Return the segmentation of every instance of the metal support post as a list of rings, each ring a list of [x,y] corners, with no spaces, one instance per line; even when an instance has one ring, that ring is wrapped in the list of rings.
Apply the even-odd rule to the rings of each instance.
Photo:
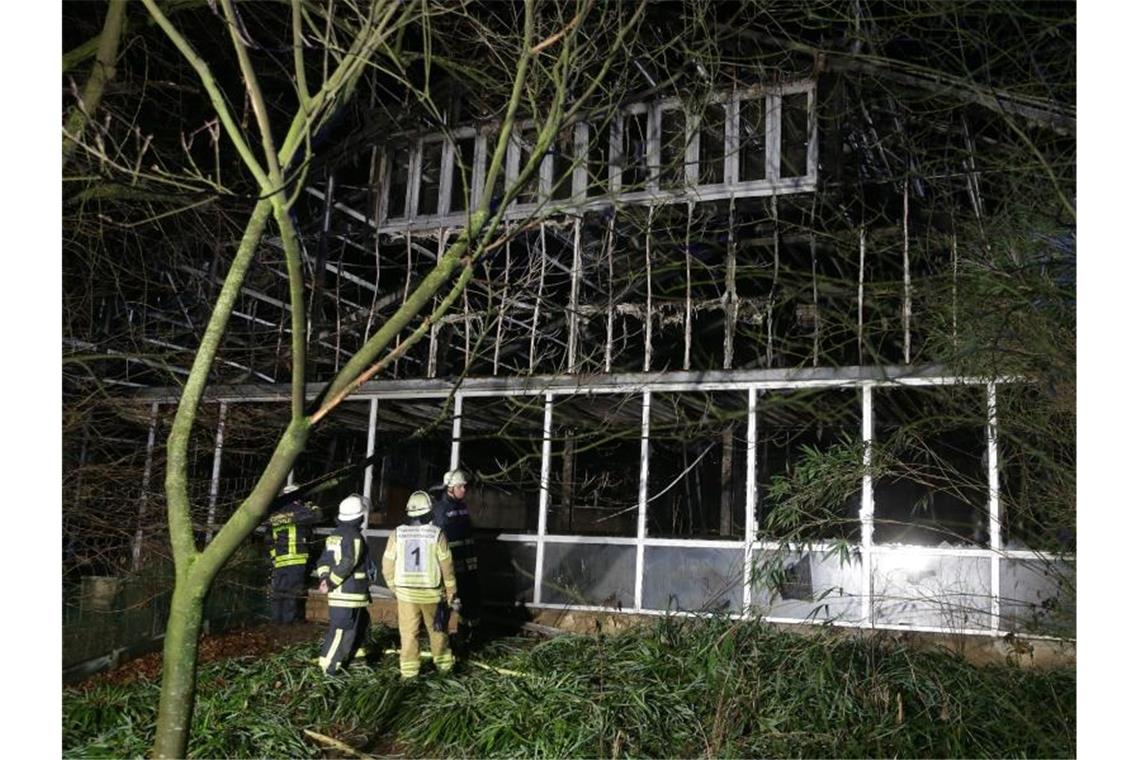
[[[861,523],[861,553],[863,586],[861,626],[873,626],[872,595],[872,550],[874,521],[874,505],[872,471],[873,420],[872,385],[866,384],[861,387],[862,413],[863,469],[861,503],[859,515]]]
[[[640,467],[637,527],[637,536],[635,574],[635,609],[639,611],[643,608],[643,587],[645,540],[647,533],[647,501],[649,466],[649,436],[650,428],[651,392],[647,390],[643,392]]]
[[[208,504],[207,527],[205,539],[207,544],[211,541],[213,536],[217,501],[219,489],[220,470],[224,439],[225,419],[228,403],[222,400],[219,404],[219,416],[216,436]]]
[[[542,581],[544,561],[545,537],[547,530],[547,519],[549,503],[549,489],[552,436],[553,394],[545,393],[543,438],[538,515],[537,537],[533,592],[533,604],[542,604]]]
[[[458,468],[460,463],[460,447],[463,407],[463,396],[457,393],[454,398],[454,405],[452,435],[450,459],[450,469],[454,470]]]
[[[366,455],[370,459],[374,455],[378,406],[378,399],[372,398],[370,402],[369,422]],[[371,491],[373,478],[374,466],[370,461],[364,471],[363,494],[366,498],[365,505],[365,515],[364,524],[367,528],[369,524],[372,501],[372,495]]]
[[[757,389],[751,386],[748,390],[748,409],[746,455],[746,474],[745,539],[742,613],[746,616],[751,616],[752,598],[752,572],[754,545],[757,539],[756,500],[757,493],[756,470],[757,417]]]
[[[988,505],[989,513],[989,542],[991,553],[991,630],[996,634],[1000,628],[1000,553],[1002,549],[999,470],[998,461],[996,384],[991,382],[986,385],[987,395],[987,430]]]
[[[151,405],[151,410],[146,452],[138,512],[138,522],[132,548],[132,571],[137,571],[141,563],[141,549],[143,534],[143,528],[146,509],[149,498],[149,486],[155,442],[159,404],[156,402]]]

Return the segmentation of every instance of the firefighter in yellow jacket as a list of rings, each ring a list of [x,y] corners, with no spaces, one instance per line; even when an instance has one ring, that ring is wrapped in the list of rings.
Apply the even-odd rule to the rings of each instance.
[[[440,529],[432,524],[431,500],[427,492],[417,491],[410,495],[406,506],[407,520],[390,535],[382,558],[382,573],[388,586],[396,596],[401,645],[400,656],[401,678],[410,679],[418,676],[420,665],[418,637],[421,621],[428,632],[433,661],[441,673],[449,673],[455,661],[449,647],[447,631],[434,631],[433,620],[441,600],[452,605],[456,600],[456,583],[451,554],[446,537]]]

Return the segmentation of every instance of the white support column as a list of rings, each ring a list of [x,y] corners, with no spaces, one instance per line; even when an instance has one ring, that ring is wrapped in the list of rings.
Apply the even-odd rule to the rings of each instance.
[[[864,340],[863,330],[864,324],[864,288],[866,243],[865,228],[860,225],[859,236],[859,264],[858,297],[857,339],[859,363],[863,364]]]
[[[689,371],[691,362],[692,322],[692,286],[690,240],[693,209],[694,204],[690,201],[687,205],[687,214],[685,238],[685,302],[683,370]]]
[[[651,391],[643,391],[641,445],[639,485],[635,574],[635,610],[640,611],[643,607],[643,586],[645,541],[647,533],[647,511],[649,464],[649,446]]]
[[[1000,627],[1000,553],[1003,547],[1001,532],[1000,491],[997,433],[997,409],[996,384],[991,382],[987,384],[987,432],[988,501],[989,515],[989,541],[991,552],[991,629],[996,633]]]
[[[904,184],[903,199],[903,268],[904,290],[903,313],[904,343],[904,364],[911,364],[911,333],[910,326],[912,305],[911,300],[911,283],[909,259],[909,180]]]
[[[540,482],[539,505],[533,592],[533,604],[542,604],[542,587],[541,580],[543,575],[545,540],[547,529],[547,516],[549,504],[549,489],[552,436],[553,394],[545,393],[543,440]]]
[[[589,181],[587,165],[588,157],[589,124],[585,121],[581,121],[574,126],[574,165],[572,177],[572,196],[575,202],[583,202],[586,197],[587,186]]]
[[[872,603],[872,556],[874,508],[873,485],[871,469],[872,464],[873,422],[872,387],[869,383],[861,387],[862,411],[863,470],[861,503],[859,515],[861,523],[861,550],[863,589],[862,602],[862,626],[873,626]]]
[[[606,329],[606,342],[604,358],[604,369],[608,374],[612,369],[613,348],[614,313],[613,286],[613,258],[615,227],[615,214],[611,214],[607,225],[606,248],[606,254],[608,266]]]
[[[652,282],[651,249],[650,243],[651,239],[651,229],[654,207],[650,206],[647,216],[647,227],[645,237],[645,248],[646,302],[645,325],[644,351],[643,372],[649,372],[652,365]]]
[[[153,460],[153,453],[155,444],[159,403],[153,402],[151,409],[147,445],[139,504],[137,526],[132,547],[132,571],[136,571],[140,568],[143,530],[146,508],[148,503],[150,478]]]
[[[579,311],[578,299],[579,295],[579,281],[581,277],[581,216],[574,220],[573,231],[573,244],[570,292],[570,302],[568,306],[568,364],[567,369],[568,373],[573,374],[577,371],[577,358]]]
[[[462,424],[463,404],[464,396],[457,393],[454,398],[454,404],[452,436],[450,459],[450,465],[449,469],[453,470],[459,468],[461,451],[460,446]]]
[[[372,397],[370,401],[369,424],[366,451],[366,455],[370,460],[375,451],[376,428],[378,411],[378,399]],[[371,462],[366,467],[364,473],[363,494],[366,498],[365,527],[369,525],[371,506],[371,495],[374,466]]]
[[[746,458],[745,540],[742,614],[747,617],[751,616],[752,594],[752,585],[751,581],[753,561],[754,545],[757,539],[757,522],[756,518],[757,492],[756,469],[757,417],[757,388],[748,387],[748,408]]]
[[[543,222],[539,228],[540,254],[540,264],[538,288],[535,297],[532,320],[529,350],[529,372],[533,373],[535,368],[535,351],[538,323],[543,294],[546,263],[546,226]],[[530,252],[528,244],[528,261]]]
[[[227,402],[221,401],[219,405],[219,416],[216,436],[208,503],[207,526],[205,540],[208,544],[213,538],[216,508],[219,486],[221,460],[223,449],[225,422],[227,407]]]

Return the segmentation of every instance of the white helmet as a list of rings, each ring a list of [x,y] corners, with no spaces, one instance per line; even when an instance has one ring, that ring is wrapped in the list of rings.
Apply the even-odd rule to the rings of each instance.
[[[338,520],[343,521],[349,521],[357,519],[363,516],[365,509],[365,501],[361,496],[354,494],[347,497],[340,502],[338,513]]]
[[[443,479],[443,484],[446,488],[450,488],[454,486],[465,485],[468,483],[466,475],[462,469],[456,469],[446,472]]]
[[[282,494],[288,494],[294,492],[298,490],[298,486],[294,484],[287,484],[282,490]]]
[[[406,506],[406,512],[409,517],[417,517],[428,513],[431,508],[431,500],[429,494],[421,490],[412,493],[409,497]]]

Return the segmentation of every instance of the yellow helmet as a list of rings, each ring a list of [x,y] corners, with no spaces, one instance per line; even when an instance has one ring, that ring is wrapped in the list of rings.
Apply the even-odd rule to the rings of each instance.
[[[431,509],[431,500],[429,495],[425,492],[421,490],[412,493],[409,497],[406,506],[406,512],[409,517],[417,517],[428,513]]]

